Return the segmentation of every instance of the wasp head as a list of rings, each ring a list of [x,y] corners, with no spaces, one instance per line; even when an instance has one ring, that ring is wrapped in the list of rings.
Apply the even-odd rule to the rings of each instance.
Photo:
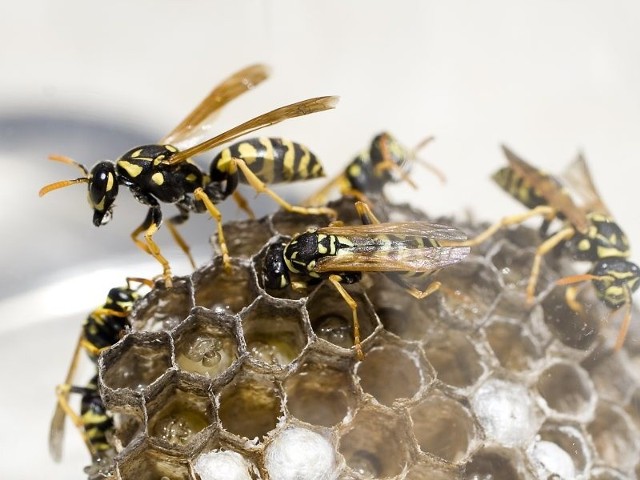
[[[596,278],[592,280],[598,296],[610,309],[617,309],[626,303],[631,301],[631,294],[640,287],[640,267],[626,259],[613,257],[601,260],[596,263],[590,272]]]
[[[90,205],[94,211],[93,222],[95,226],[100,226],[106,224],[111,218],[112,214],[113,204],[118,192],[118,184],[115,169],[115,163],[108,161],[103,161],[96,164],[92,169],[89,175],[88,188],[88,200]]]

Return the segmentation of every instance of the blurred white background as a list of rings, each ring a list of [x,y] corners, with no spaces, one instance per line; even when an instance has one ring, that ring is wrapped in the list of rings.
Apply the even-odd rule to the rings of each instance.
[[[64,153],[86,164],[117,156],[134,146],[155,141],[169,131],[220,80],[240,68],[259,61],[272,65],[272,79],[228,106],[219,121],[221,131],[264,111],[314,95],[339,94],[342,98],[337,110],[286,122],[266,132],[287,136],[313,147],[330,175],[340,170],[378,131],[389,130],[409,147],[429,133],[438,137],[422,156],[445,171],[450,182],[443,187],[427,172],[416,169],[414,179],[424,186],[418,193],[401,186],[390,192],[393,198],[409,198],[432,214],[463,214],[469,207],[479,219],[493,220],[523,209],[490,182],[489,175],[505,163],[497,146],[503,141],[535,165],[559,173],[580,148],[585,152],[602,195],[633,242],[640,242],[635,196],[640,178],[640,32],[640,4],[634,1],[602,2],[592,0],[514,1],[409,1],[387,2],[366,0],[310,2],[255,0],[233,1],[162,0],[91,2],[84,0],[26,0],[0,6],[0,208],[2,227],[0,294],[0,445],[2,478],[80,479],[88,457],[71,426],[65,464],[56,465],[48,459],[46,442],[49,418],[54,406],[54,385],[62,381],[78,329],[87,312],[102,302],[110,286],[121,284],[125,275],[152,275],[160,269],[134,247],[128,236],[147,212],[123,191],[112,223],[100,229],[93,227],[83,187],[71,187],[39,200],[36,192],[43,184],[76,176],[74,169],[46,161],[47,153]],[[193,218],[184,232],[201,260],[207,257],[213,224],[204,218]],[[180,274],[189,272],[165,231],[156,237]],[[297,200],[319,184],[277,188],[289,200]],[[256,210],[264,213],[275,208],[269,200],[261,201]],[[222,209],[229,219],[237,213],[232,201]]]

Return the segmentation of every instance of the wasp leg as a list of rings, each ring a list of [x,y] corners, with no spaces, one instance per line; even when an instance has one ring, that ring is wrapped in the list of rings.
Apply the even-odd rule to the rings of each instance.
[[[537,281],[540,271],[542,257],[561,243],[571,238],[575,233],[574,227],[568,227],[561,230],[545,241],[537,248],[529,280],[526,291],[526,300],[529,305],[533,303]]]
[[[438,281],[434,281],[424,290],[422,291],[412,286],[408,285],[405,287],[406,291],[417,299],[421,299],[425,298],[440,289],[442,283]]]
[[[340,294],[352,311],[353,330],[354,338],[354,344],[358,360],[363,360],[364,356],[361,345],[359,321],[357,315],[357,303],[340,283],[341,277],[338,275],[330,275],[328,279]]]
[[[326,204],[328,197],[332,190],[338,189],[343,193],[347,190],[349,190],[349,184],[345,177],[344,173],[340,173],[330,180],[321,188],[302,202],[302,206],[309,207]]]
[[[224,268],[227,273],[231,273],[232,270],[231,261],[222,226],[222,215],[202,188],[196,188],[193,193],[196,199],[202,201],[210,215],[213,217],[217,224],[218,242],[222,255]]]
[[[177,225],[183,224],[189,217],[189,211],[184,205],[176,204],[179,211],[179,214],[170,218],[167,223],[167,226],[174,240],[187,257],[192,267],[195,269],[196,265],[189,246],[177,229]]]
[[[60,461],[62,454],[62,440],[64,432],[64,421],[67,413],[68,401],[69,391],[63,392],[58,392],[60,386],[56,388],[57,404],[50,426],[49,443],[50,454],[55,461]],[[83,331],[81,333],[75,347],[71,362],[68,369],[63,385],[70,385],[73,381],[80,357],[80,353],[84,347],[83,343],[84,337]]]
[[[141,225],[132,232],[131,237],[135,244],[140,248],[154,257],[163,267],[163,276],[167,289],[172,287],[171,269],[169,263],[164,256],[160,253],[160,249],[153,239],[153,235],[157,232],[162,219],[162,216],[159,204],[151,205],[146,218]],[[146,244],[137,238],[144,231]]]
[[[521,214],[505,217],[482,232],[474,238],[459,242],[447,241],[447,246],[477,246],[485,241],[501,229],[511,225],[516,225],[536,216],[542,216],[548,219],[552,219],[556,214],[555,209],[546,205],[541,205]]]
[[[579,292],[578,288],[574,286],[569,286],[565,291],[565,301],[571,310],[577,313],[581,314],[585,311],[582,305],[577,299],[577,296]]]
[[[373,212],[368,204],[364,202],[359,201],[355,203],[355,207],[361,220],[364,225],[379,224],[380,222]]]
[[[233,190],[232,196],[234,200],[240,209],[246,213],[250,219],[256,219],[255,214],[249,206],[249,204],[242,194],[240,194],[237,190]]]
[[[402,169],[399,165],[388,159],[383,162],[376,165],[375,169],[376,173],[381,173],[388,170],[392,170],[396,172],[400,177],[403,181],[410,185],[414,189],[419,189],[415,182],[411,179],[409,174]]]
[[[243,173],[248,183],[258,193],[264,193],[271,197],[278,204],[287,211],[302,214],[312,215],[313,214],[325,214],[334,218],[337,217],[337,212],[331,208],[325,207],[304,207],[292,205],[286,201],[265,185],[249,168],[244,161],[237,159],[233,159],[237,166]]]
[[[138,283],[141,285],[137,288],[139,289],[142,285],[146,285],[147,287],[152,288],[154,284],[152,280],[140,277],[127,277],[126,280],[127,285],[129,289],[132,289],[131,284],[134,283]],[[127,314],[122,315],[126,317]],[[119,313],[123,313],[125,312],[121,312]]]
[[[92,457],[95,458],[97,452],[95,450],[92,445],[84,428],[84,423],[82,419],[73,409],[69,404],[68,399],[69,395],[76,387],[69,384],[63,384],[56,387],[56,395],[58,399],[58,405],[71,420],[78,430],[86,445]]]

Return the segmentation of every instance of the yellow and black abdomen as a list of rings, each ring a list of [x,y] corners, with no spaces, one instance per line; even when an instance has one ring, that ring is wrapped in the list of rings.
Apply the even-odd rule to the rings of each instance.
[[[492,178],[502,189],[529,209],[535,208],[539,206],[548,204],[547,200],[539,194],[535,186],[524,177],[520,175],[510,167],[503,167],[493,174]]]
[[[219,152],[213,162],[220,170],[229,171],[233,168],[225,167],[234,159],[239,159],[245,162],[252,172],[262,181],[268,184],[283,182],[290,182],[318,178],[324,176],[323,168],[316,156],[305,146],[287,139],[279,138],[256,137],[238,142]],[[241,182],[246,183],[245,178],[240,178]]]

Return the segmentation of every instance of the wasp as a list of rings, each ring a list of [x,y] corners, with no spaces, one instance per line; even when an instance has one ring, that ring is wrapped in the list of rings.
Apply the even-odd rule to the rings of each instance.
[[[336,213],[327,208],[308,208],[291,205],[266,186],[265,184],[316,178],[323,175],[323,170],[316,157],[301,145],[282,139],[256,139],[240,142],[222,151],[211,164],[209,173],[205,172],[192,161],[192,157],[234,140],[243,135],[284,120],[335,108],[338,98],[333,96],[315,97],[275,109],[245,122],[213,137],[208,134],[212,118],[227,103],[256,86],[268,77],[268,69],[263,65],[252,65],[235,73],[214,88],[186,118],[157,144],[135,147],[116,160],[98,162],[90,171],[83,165],[65,156],[52,154],[49,159],[78,167],[83,175],[79,178],[56,182],[45,186],[39,191],[40,196],[57,189],[80,183],[88,184],[88,199],[93,212],[93,225],[100,226],[109,222],[120,186],[128,188],[136,200],[150,208],[142,224],[132,232],[131,237],[137,246],[154,257],[162,266],[165,285],[172,286],[170,266],[153,237],[163,221],[160,203],[171,203],[177,207],[179,213],[167,222],[171,235],[195,267],[188,245],[177,231],[177,226],[187,220],[190,212],[201,213],[207,211],[217,222],[218,241],[226,270],[232,269],[222,226],[222,215],[215,205],[232,195],[242,209],[250,213],[247,203],[235,189],[239,181],[247,183],[259,193],[266,193],[286,210],[305,214]],[[144,233],[144,241],[139,238]]]
[[[469,247],[448,246],[449,242],[459,242],[467,238],[464,233],[453,227],[418,221],[394,223],[380,223],[366,203],[358,201],[355,205],[363,225],[345,226],[338,223],[321,228],[313,228],[295,236],[287,243],[274,243],[267,249],[262,271],[264,284],[267,289],[282,289],[290,286],[297,291],[327,279],[339,293],[352,311],[353,332],[356,353],[359,359],[363,359],[357,314],[357,304],[342,285],[357,283],[365,272],[381,272],[416,298],[423,299],[440,288],[440,282],[432,281],[432,275],[442,268],[460,261],[469,254]]]
[[[305,205],[319,205],[325,203],[327,196],[332,190],[337,189],[344,195],[349,195],[368,203],[368,198],[379,198],[384,196],[383,190],[386,184],[404,181],[414,188],[418,188],[410,177],[410,171],[413,164],[417,163],[430,170],[444,183],[446,179],[440,171],[431,165],[419,159],[417,155],[420,150],[433,141],[434,137],[430,136],[425,138],[414,149],[409,149],[404,146],[391,134],[387,132],[382,132],[374,137],[369,147],[356,156],[347,166],[345,170],[332,179],[320,190],[305,201]]]
[[[628,260],[630,249],[626,235],[615,221],[602,201],[585,160],[580,153],[559,178],[537,169],[518,156],[504,145],[503,150],[509,164],[493,174],[494,181],[508,193],[528,208],[529,212],[504,218],[464,245],[472,246],[481,243],[500,229],[510,225],[518,224],[534,216],[542,216],[544,220],[540,230],[544,240],[537,248],[526,292],[528,302],[532,304],[543,256],[557,248],[564,248],[576,261],[586,261],[592,264],[591,270],[586,274],[567,277],[557,281],[557,285],[571,285],[584,281],[591,280],[599,300],[614,312],[626,304],[627,308],[614,349],[619,350],[623,345],[631,317],[631,304],[632,294],[640,285],[640,267]],[[566,300],[573,310],[579,311],[581,307],[576,301],[577,291],[574,285],[566,290]],[[556,232],[549,235],[548,229],[554,218],[563,221],[562,227]],[[583,204],[579,206],[574,196],[583,197]]]
[[[112,419],[107,413],[99,393],[97,383],[97,375],[84,387],[74,385],[74,376],[83,350],[92,362],[96,363],[100,353],[120,340],[129,326],[128,318],[135,302],[141,297],[140,289],[143,285],[151,286],[151,281],[132,277],[127,279],[127,285],[110,289],[104,304],[90,313],[84,321],[64,383],[56,387],[57,405],[50,425],[49,446],[51,455],[56,461],[60,461],[62,454],[62,443],[64,432],[65,419],[68,415],[79,431],[92,457],[96,459],[112,448],[107,439],[113,427]],[[80,415],[69,405],[68,398],[71,393],[81,395]]]

